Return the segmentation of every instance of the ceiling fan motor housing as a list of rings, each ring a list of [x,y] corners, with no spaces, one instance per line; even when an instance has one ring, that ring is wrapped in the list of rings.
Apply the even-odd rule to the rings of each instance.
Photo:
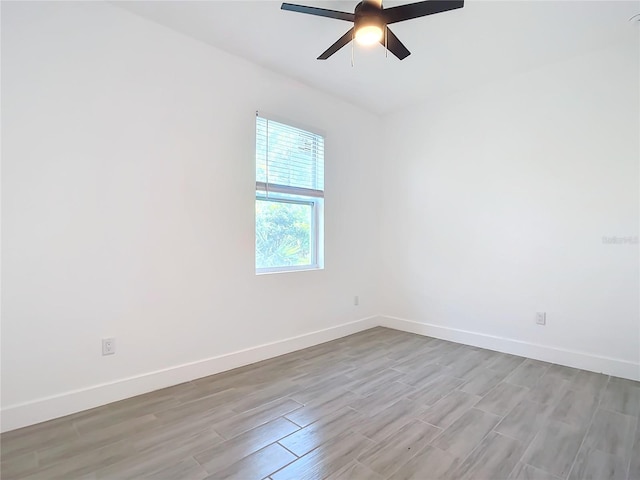
[[[358,31],[361,27],[370,26],[378,26],[383,32],[385,27],[384,17],[382,12],[382,8],[374,2],[364,0],[357,5],[354,12],[355,17],[354,21],[355,31]]]

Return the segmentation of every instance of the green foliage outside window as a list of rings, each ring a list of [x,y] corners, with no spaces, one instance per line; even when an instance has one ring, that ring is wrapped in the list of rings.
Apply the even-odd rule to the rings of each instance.
[[[311,230],[313,209],[311,205],[256,199],[256,268],[263,268],[289,266],[302,266],[311,264]]]

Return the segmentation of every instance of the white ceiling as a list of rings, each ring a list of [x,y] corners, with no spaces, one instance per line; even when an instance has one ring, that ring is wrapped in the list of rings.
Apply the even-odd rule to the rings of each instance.
[[[324,62],[315,58],[350,28],[351,23],[280,10],[280,2],[274,1],[120,1],[115,4],[130,11],[270,69],[342,98],[376,113],[386,113],[413,103],[527,70],[621,41],[638,41],[640,31],[628,18],[640,12],[640,1],[527,1],[521,0],[499,1],[466,0],[464,8],[392,25],[392,29],[413,54],[401,62],[391,55],[387,59],[382,45],[371,48],[355,46],[355,67],[351,66],[351,44]],[[287,1],[352,12],[357,1]],[[412,2],[384,2],[387,7]]]

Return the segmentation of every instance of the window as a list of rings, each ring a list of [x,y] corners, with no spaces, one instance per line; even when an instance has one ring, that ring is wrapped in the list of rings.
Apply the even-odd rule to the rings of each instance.
[[[255,213],[256,239],[255,249],[256,259],[256,273],[263,273],[323,268],[323,244],[322,234],[323,226],[324,170],[324,138],[320,135],[256,116],[256,190]]]

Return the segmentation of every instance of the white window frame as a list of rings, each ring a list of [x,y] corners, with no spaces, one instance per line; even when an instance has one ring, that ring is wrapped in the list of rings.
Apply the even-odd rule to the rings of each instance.
[[[267,195],[266,191],[262,191],[256,190],[256,200],[303,205],[307,205],[311,207],[311,221],[310,254],[311,260],[310,264],[293,266],[289,265],[277,267],[273,267],[255,268],[257,274],[277,273],[323,269],[320,259],[320,252],[321,248],[320,241],[320,213],[322,209],[322,198],[296,195],[297,199],[289,196],[271,192]]]
[[[257,268],[256,263],[256,253],[254,244],[254,265],[256,275],[317,270],[324,270],[324,189],[320,195],[315,191],[310,191],[306,189],[292,186],[271,184],[268,185],[264,182],[256,181],[255,201],[259,200],[264,201],[308,205],[312,207],[311,224],[310,252],[311,260],[310,264],[304,265],[271,267]],[[260,116],[265,119],[270,120],[313,133],[314,131],[304,127],[297,126],[291,122],[275,118],[271,116]],[[324,134],[315,133],[323,138]],[[254,213],[254,227],[256,219]]]

